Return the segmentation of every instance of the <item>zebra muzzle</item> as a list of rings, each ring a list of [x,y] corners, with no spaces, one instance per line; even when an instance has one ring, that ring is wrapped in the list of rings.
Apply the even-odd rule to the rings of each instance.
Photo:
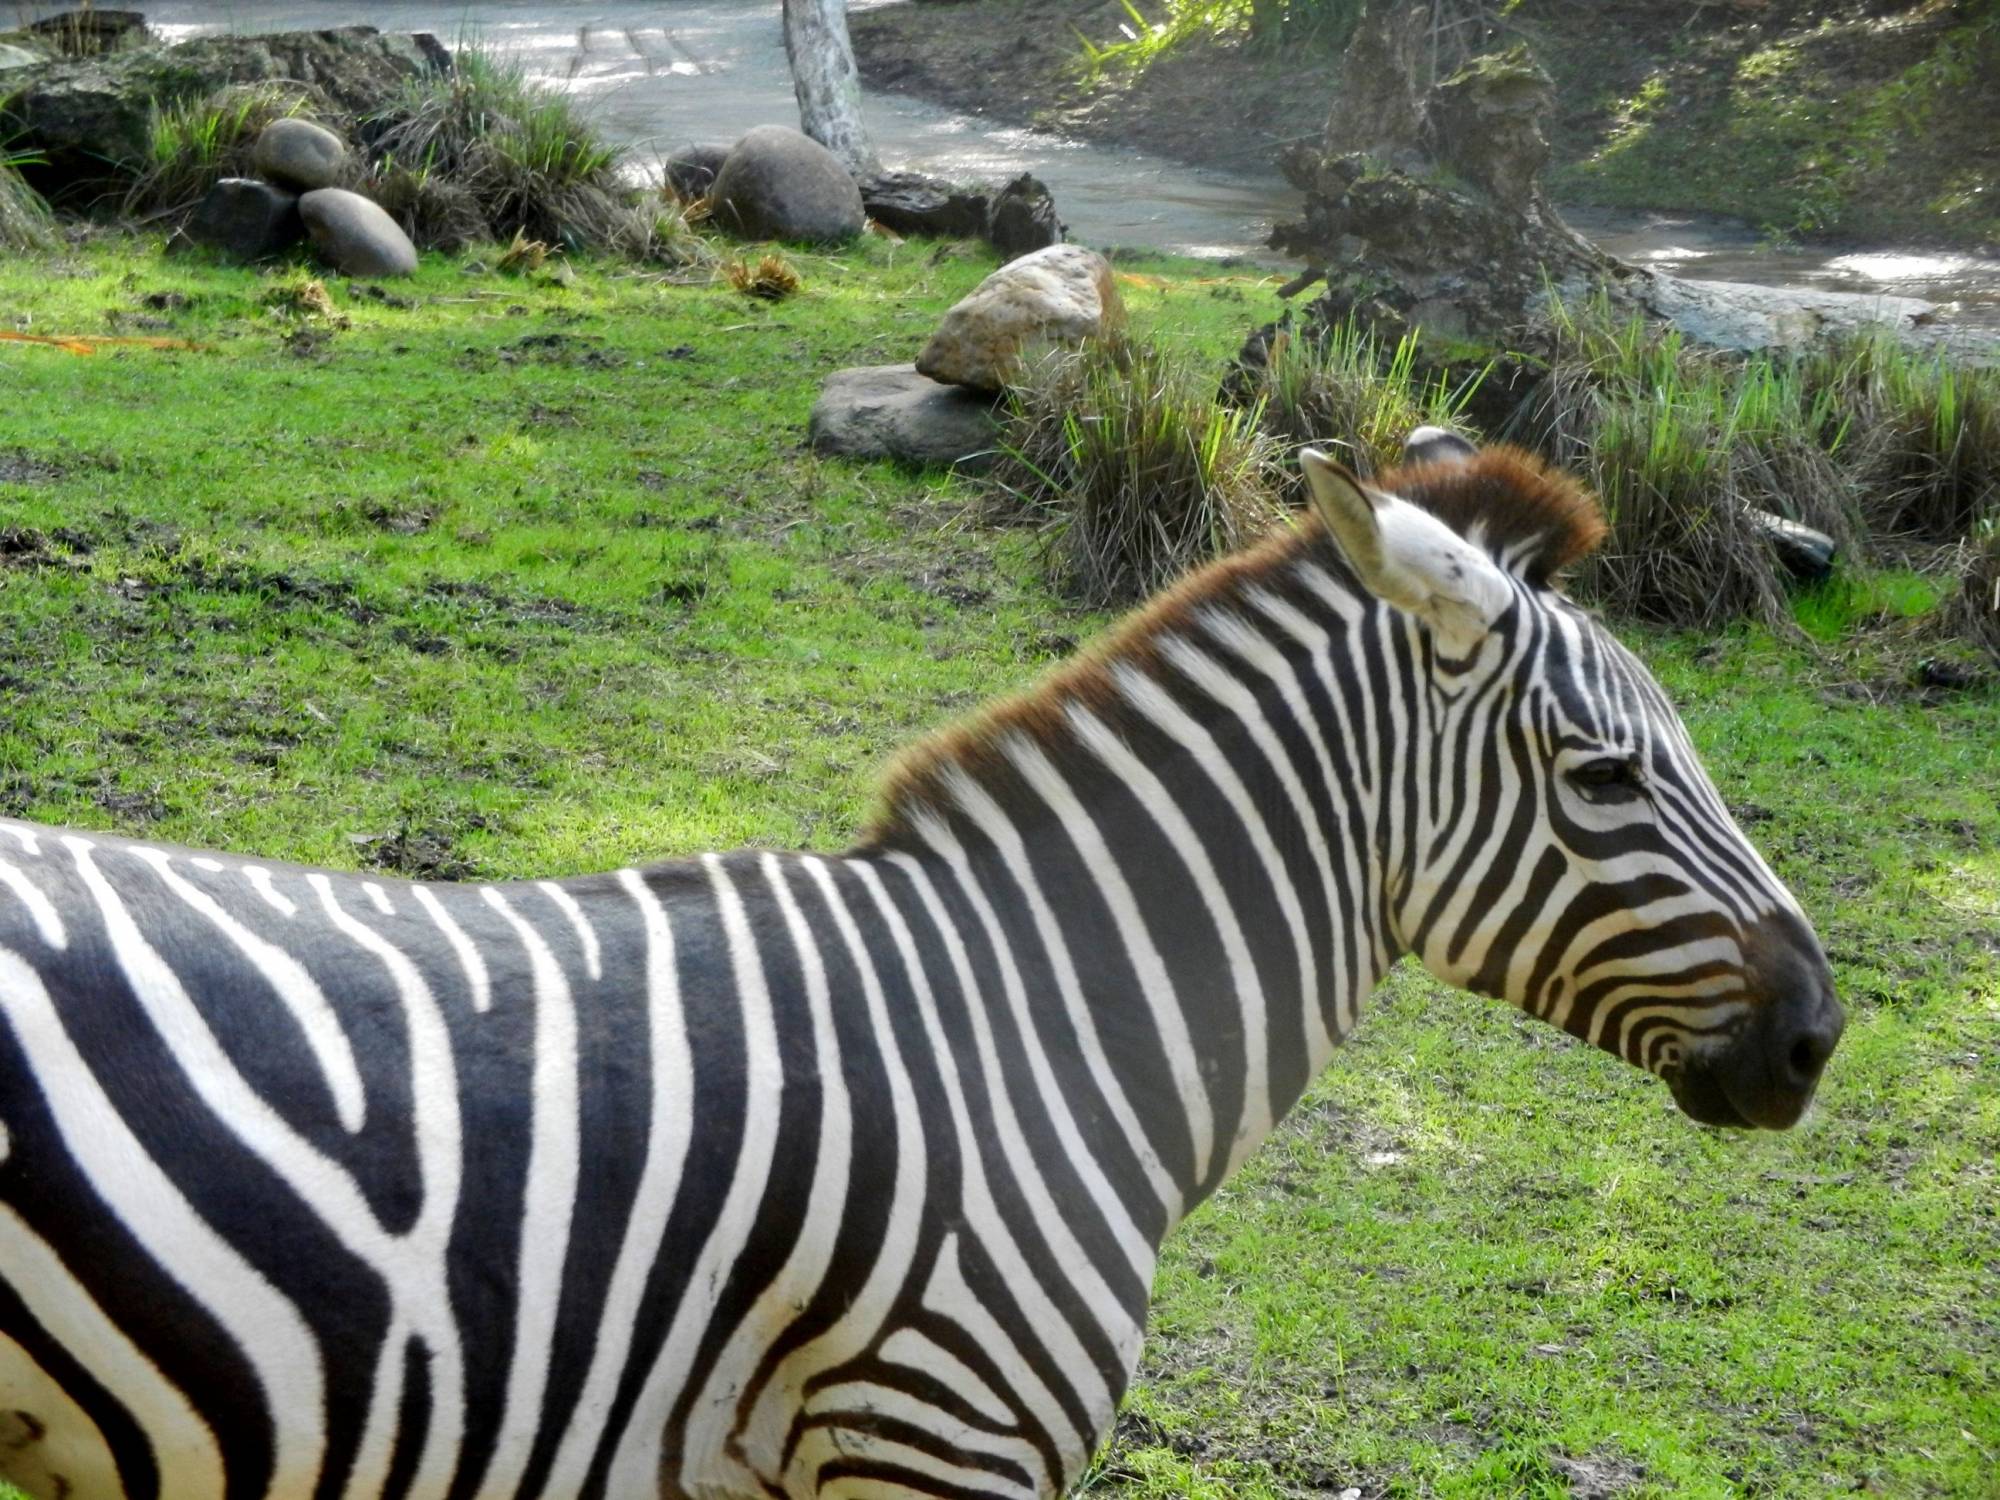
[[[1702,1123],[1743,1128],[1786,1129],[1804,1115],[1844,1027],[1844,1011],[1836,995],[1830,966],[1815,934],[1798,915],[1783,910],[1763,919],[1745,937],[1747,991],[1755,1006],[1747,1022],[1724,1048],[1693,1056],[1672,1081],[1674,1097],[1685,1114]]]

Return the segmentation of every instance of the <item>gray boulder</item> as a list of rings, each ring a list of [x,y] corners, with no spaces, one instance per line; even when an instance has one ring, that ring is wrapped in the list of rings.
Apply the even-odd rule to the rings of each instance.
[[[666,160],[663,167],[664,185],[673,196],[683,201],[690,202],[707,196],[732,148],[716,144],[689,144],[681,148]]]
[[[992,200],[986,236],[1003,257],[1011,259],[1063,242],[1067,230],[1057,215],[1053,199],[1046,186],[1030,174],[1025,173],[1007,183]]]
[[[340,188],[324,188],[304,194],[299,200],[299,213],[318,253],[340,273],[358,277],[404,276],[414,272],[418,263],[417,251],[408,236],[385,210],[360,194]]]
[[[0,42],[0,74],[42,66],[50,60],[43,53],[10,43]]]
[[[285,189],[253,179],[229,178],[217,182],[198,203],[182,231],[191,243],[216,250],[232,260],[251,262],[284,252],[305,237],[297,195]]]
[[[349,151],[339,135],[322,126],[301,118],[290,117],[273,120],[260,133],[252,152],[254,169],[275,183],[302,192],[339,185],[346,168]]]
[[[149,35],[142,12],[85,7],[48,16],[30,23],[26,29],[29,34],[44,39],[65,55],[84,56],[100,54],[143,40]]]
[[[984,190],[963,187],[918,172],[899,171],[877,173],[862,179],[858,185],[867,216],[899,235],[957,239],[985,237],[988,228],[992,195]]]
[[[781,126],[760,126],[747,133],[731,151],[716,178],[711,193],[717,221],[750,237],[812,242],[843,242],[859,236],[865,224],[861,195],[852,176],[833,153],[797,130]]]
[[[816,453],[866,459],[884,458],[919,466],[944,465],[978,470],[992,461],[999,435],[994,398],[959,387],[944,385],[919,374],[911,365],[845,368],[828,379],[809,419],[809,440]]]

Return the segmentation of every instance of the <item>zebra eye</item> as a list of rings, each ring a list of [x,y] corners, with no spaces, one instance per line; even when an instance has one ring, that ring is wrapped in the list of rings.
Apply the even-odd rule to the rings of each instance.
[[[1567,776],[1572,785],[1588,800],[1604,803],[1622,802],[1637,799],[1642,793],[1642,783],[1637,762],[1635,758],[1605,756],[1581,763],[1568,770]]]

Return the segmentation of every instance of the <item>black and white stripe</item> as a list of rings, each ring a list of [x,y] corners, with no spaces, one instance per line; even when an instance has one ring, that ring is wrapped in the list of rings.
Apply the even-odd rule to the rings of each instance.
[[[1071,1485],[1107,1429],[1137,1357],[1157,1247],[1293,1103],[1397,955],[1518,1004],[1670,1078],[1737,1040],[1763,1000],[1751,935],[1797,908],[1730,822],[1651,679],[1589,617],[1496,559],[1479,623],[1376,586],[1336,517],[1315,528],[1194,583],[1090,666],[913,761],[871,841],[838,859],[748,852],[582,879],[468,887],[373,880],[0,823],[0,1407],[27,1423],[0,1470],[38,1500],[377,1497],[1039,1497]],[[1630,758],[1644,795],[1593,800],[1566,768],[1607,754]]]

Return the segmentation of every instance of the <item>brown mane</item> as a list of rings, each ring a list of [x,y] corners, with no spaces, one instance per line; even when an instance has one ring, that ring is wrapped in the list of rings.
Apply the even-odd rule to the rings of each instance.
[[[1370,483],[1425,507],[1463,537],[1476,541],[1535,587],[1548,587],[1556,575],[1597,548],[1609,530],[1598,498],[1569,474],[1518,448],[1502,446],[1482,450],[1473,460],[1460,464],[1423,464],[1387,471]]]
[[[1317,514],[1308,510],[1294,527],[1278,530],[1242,551],[1196,570],[1119,620],[1079,652],[1024,689],[912,743],[891,762],[882,782],[878,810],[863,839],[863,847],[890,844],[915,812],[951,801],[941,783],[945,772],[956,767],[983,781],[982,770],[1000,764],[1002,740],[1015,733],[1055,750],[1065,745],[1064,715],[1070,705],[1081,705],[1116,723],[1121,718],[1114,669],[1126,666],[1154,676],[1162,640],[1190,633],[1197,613],[1238,602],[1248,588],[1276,579],[1290,564],[1316,552],[1338,576],[1346,573]],[[1596,498],[1573,478],[1518,449],[1497,446],[1462,464],[1424,464],[1385,471],[1369,484],[1423,506],[1459,532],[1496,554],[1517,553],[1514,565],[1537,588],[1599,544],[1608,529]]]

